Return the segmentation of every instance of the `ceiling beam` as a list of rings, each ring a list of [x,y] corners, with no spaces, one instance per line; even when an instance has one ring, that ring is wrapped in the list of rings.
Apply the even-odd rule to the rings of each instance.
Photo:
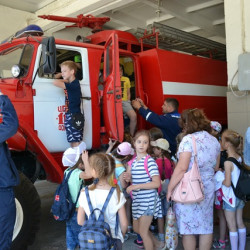
[[[147,26],[153,23],[154,22],[162,22],[176,17],[172,16],[174,15],[167,14],[163,14],[165,15],[161,15],[158,17],[153,18],[149,19],[146,20],[146,24]]]
[[[225,32],[225,31],[224,27],[217,26],[213,26],[213,22],[202,15],[201,15],[196,12],[194,14],[193,12],[189,13],[186,12],[187,6],[184,5],[182,1],[178,0],[173,1],[171,0],[165,0],[161,2],[160,10],[170,14],[187,23],[188,23],[193,26],[198,26],[202,29],[206,31],[208,37],[209,36],[224,36]],[[158,6],[155,2],[156,1],[149,0],[145,0],[144,3],[155,7],[159,7]]]
[[[225,24],[225,20],[223,17],[222,19],[218,19],[213,21],[213,25],[216,25]]]
[[[186,10],[188,13],[201,10],[207,8],[211,7],[221,4],[225,3],[224,2],[224,0],[212,0],[199,4],[194,5],[186,8]]]
[[[111,18],[112,22],[114,22],[122,26],[128,26],[134,29],[139,28],[137,27],[144,28],[146,27],[146,22],[144,19],[135,17],[136,16],[130,15],[130,14],[126,12],[126,13],[121,11],[117,11],[113,13],[112,14],[112,11],[105,13]]]
[[[195,31],[200,30],[200,27],[196,26],[191,26],[187,27],[183,29],[180,30],[187,32],[191,32]]]

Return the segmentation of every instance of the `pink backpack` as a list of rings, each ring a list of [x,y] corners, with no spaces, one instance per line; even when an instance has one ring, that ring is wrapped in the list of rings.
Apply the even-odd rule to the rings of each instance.
[[[150,179],[152,180],[152,179],[149,172],[148,167],[148,159],[152,157],[149,155],[148,154],[144,160],[144,168]],[[131,167],[132,167],[132,163],[136,157],[135,155],[127,164]],[[160,187],[158,189],[158,194],[160,193],[162,188],[160,183]]]

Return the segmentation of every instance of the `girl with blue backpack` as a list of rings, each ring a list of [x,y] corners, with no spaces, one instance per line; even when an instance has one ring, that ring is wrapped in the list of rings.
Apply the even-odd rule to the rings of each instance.
[[[87,173],[94,178],[93,184],[81,191],[79,199],[79,206],[77,218],[78,224],[83,226],[79,235],[80,245],[80,249],[110,249],[110,242],[115,245],[115,249],[122,249],[122,244],[124,240],[123,236],[125,235],[128,224],[125,208],[125,204],[126,200],[118,185],[117,180],[113,181],[113,186],[110,185],[109,180],[110,176],[112,176],[115,170],[115,161],[112,156],[104,153],[97,153],[90,156],[88,161],[88,152],[85,151],[82,155],[82,157]],[[98,235],[97,231],[91,231],[91,227],[94,228],[99,224],[97,223],[102,223],[96,228],[103,228],[108,232],[110,228],[111,235],[109,234],[102,238],[103,234]]]
[[[63,155],[62,160],[63,165],[67,168],[64,173],[66,176],[70,174],[68,181],[69,192],[71,197],[72,202],[76,204],[76,209],[72,216],[66,222],[66,240],[67,250],[73,250],[79,246],[78,236],[80,229],[80,227],[77,222],[77,210],[79,205],[78,201],[79,193],[81,188],[84,184],[84,179],[88,179],[92,176],[88,176],[84,170],[83,162],[81,158],[81,153],[86,149],[86,145],[83,141],[79,146],[75,147],[71,147],[66,150]]]

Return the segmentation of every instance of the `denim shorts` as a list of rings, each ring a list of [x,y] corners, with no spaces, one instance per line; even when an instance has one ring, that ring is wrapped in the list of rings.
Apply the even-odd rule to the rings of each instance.
[[[223,202],[223,208],[224,210],[233,212],[237,210],[238,209],[243,209],[245,205],[245,202],[244,201],[239,199],[236,197],[236,199],[235,203],[236,203],[235,207],[230,206],[229,204],[224,201]]]
[[[154,215],[154,211],[149,208],[151,207],[149,207],[144,211],[143,216],[153,216]]]

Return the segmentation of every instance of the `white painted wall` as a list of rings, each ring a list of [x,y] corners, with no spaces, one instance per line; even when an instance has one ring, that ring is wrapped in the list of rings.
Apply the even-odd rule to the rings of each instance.
[[[27,26],[29,22],[29,20],[34,18],[34,14],[33,14],[29,12],[21,11],[6,7],[0,5],[0,42],[10,36],[14,34],[19,30]]]
[[[250,5],[250,0],[224,0],[225,14],[226,40],[227,51],[228,73],[228,85],[232,84],[236,90],[237,89],[238,79],[238,56],[243,53],[250,52],[250,11],[249,13]],[[244,136],[246,130],[250,125],[250,97],[249,95],[250,91],[246,91],[242,92],[238,91],[235,94],[242,97],[236,97],[231,90],[227,93],[228,115],[228,124],[229,128],[235,130]],[[250,81],[249,84],[250,87]]]

